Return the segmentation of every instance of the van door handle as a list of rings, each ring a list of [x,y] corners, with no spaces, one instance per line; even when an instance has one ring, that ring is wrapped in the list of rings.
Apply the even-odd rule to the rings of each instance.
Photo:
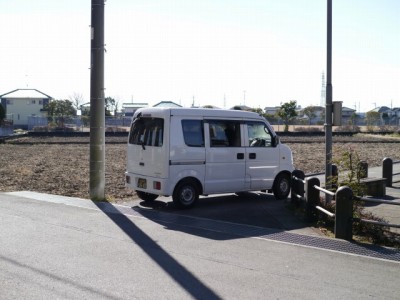
[[[256,153],[249,153],[249,159],[256,159]]]
[[[244,159],[244,153],[238,153],[237,155],[237,159]]]

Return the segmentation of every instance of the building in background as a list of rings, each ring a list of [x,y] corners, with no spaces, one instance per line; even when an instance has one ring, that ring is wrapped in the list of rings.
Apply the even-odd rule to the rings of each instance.
[[[160,107],[175,108],[182,107],[182,106],[172,101],[162,101],[154,105],[152,106],[154,107]]]
[[[30,117],[46,117],[46,112],[44,108],[50,101],[52,97],[36,89],[17,89],[10,92],[0,95],[1,103],[6,110],[7,119],[11,120],[15,128],[28,129],[28,125]]]
[[[125,116],[130,117],[134,115],[135,111],[139,109],[139,108],[148,107],[148,103],[123,103],[122,106],[122,112],[123,116]]]

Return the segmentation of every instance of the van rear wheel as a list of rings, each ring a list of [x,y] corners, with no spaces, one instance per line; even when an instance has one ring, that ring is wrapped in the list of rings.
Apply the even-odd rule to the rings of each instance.
[[[179,183],[174,190],[172,198],[175,205],[181,208],[190,208],[194,206],[197,201],[199,197],[199,194],[197,186],[193,181],[187,180]]]
[[[141,191],[136,191],[137,196],[141,199],[145,201],[155,201],[153,200],[157,199],[158,195],[145,192]]]
[[[284,173],[280,173],[275,179],[273,186],[273,193],[275,198],[279,200],[282,200],[287,198],[290,192],[291,186],[290,175]]]

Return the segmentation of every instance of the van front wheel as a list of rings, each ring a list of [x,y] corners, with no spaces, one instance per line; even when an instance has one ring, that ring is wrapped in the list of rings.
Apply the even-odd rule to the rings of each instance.
[[[275,198],[279,200],[282,200],[287,198],[290,192],[291,184],[289,175],[284,173],[280,173],[275,179],[273,186],[273,193]]]
[[[183,181],[178,184],[175,189],[173,193],[173,201],[175,205],[181,208],[189,208],[194,206],[197,201],[199,197],[198,188],[197,190],[197,185],[191,181],[187,180],[188,181]]]
[[[136,191],[137,196],[141,199],[145,201],[155,201],[153,200],[157,199],[158,195],[145,192],[141,191]]]

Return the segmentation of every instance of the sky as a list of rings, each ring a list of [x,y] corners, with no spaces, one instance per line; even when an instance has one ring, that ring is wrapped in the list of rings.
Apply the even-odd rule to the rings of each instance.
[[[236,105],[245,105],[256,108],[274,107],[295,99],[302,107],[321,104],[322,73],[326,74],[326,46],[327,0],[107,0],[105,7],[105,96],[117,99],[120,109],[123,103],[147,103],[151,105],[163,101],[172,101],[187,107],[209,105],[226,108]],[[91,0],[0,0],[0,95],[19,88],[35,88],[57,99],[70,99],[75,95],[81,95],[84,102],[90,102],[90,44]],[[332,75],[333,101],[343,101],[343,106],[364,112],[379,106],[400,107],[400,0],[333,0]]]

